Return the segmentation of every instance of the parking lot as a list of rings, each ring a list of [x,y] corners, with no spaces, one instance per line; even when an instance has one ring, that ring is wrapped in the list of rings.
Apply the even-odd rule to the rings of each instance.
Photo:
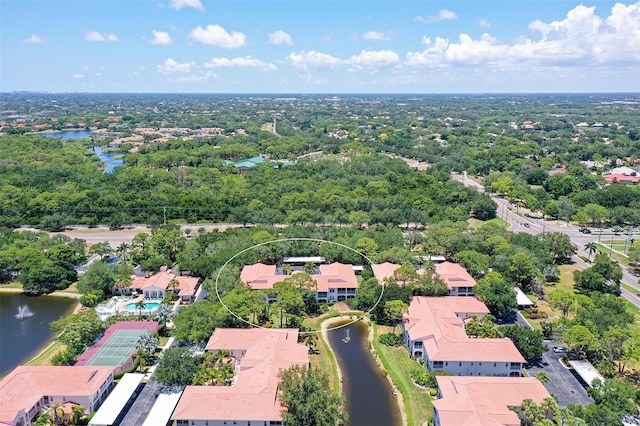
[[[593,402],[592,398],[588,396],[585,388],[574,374],[572,370],[565,367],[560,360],[564,354],[552,352],[553,343],[546,343],[550,349],[543,354],[539,363],[526,365],[525,369],[530,376],[534,376],[538,371],[544,371],[548,374],[550,381],[543,385],[550,393],[556,395],[560,406],[565,406],[569,404],[578,404],[585,405]]]

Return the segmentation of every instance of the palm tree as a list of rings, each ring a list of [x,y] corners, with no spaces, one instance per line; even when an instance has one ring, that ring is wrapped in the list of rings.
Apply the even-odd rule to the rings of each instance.
[[[585,250],[588,252],[589,256],[588,258],[590,262],[591,260],[591,255],[597,251],[597,244],[594,242],[590,242],[585,245]]]
[[[64,419],[65,413],[61,403],[60,402],[56,402],[52,404],[51,409],[52,414],[53,418],[53,423],[56,425],[61,425],[64,423]]]
[[[316,269],[316,264],[312,262],[306,262],[304,266],[304,272],[310,275],[312,275],[315,273]]]
[[[142,309],[143,311],[146,307],[146,304],[144,300],[142,298],[135,303],[135,308],[138,309],[140,317],[142,314]]]
[[[78,425],[82,424],[82,419],[84,416],[85,407],[81,405],[77,405],[76,404],[72,405],[72,411],[69,415],[67,420],[67,424],[70,425]]]
[[[292,270],[292,266],[289,264],[287,263],[282,266],[282,270],[285,276],[286,275],[290,275]]]

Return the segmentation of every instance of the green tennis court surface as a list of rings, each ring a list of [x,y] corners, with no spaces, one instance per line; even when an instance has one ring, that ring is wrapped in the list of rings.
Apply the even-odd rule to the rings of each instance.
[[[86,364],[89,366],[93,365],[104,366],[118,366],[123,365],[135,349],[140,336],[146,332],[145,330],[117,329],[112,335]]]

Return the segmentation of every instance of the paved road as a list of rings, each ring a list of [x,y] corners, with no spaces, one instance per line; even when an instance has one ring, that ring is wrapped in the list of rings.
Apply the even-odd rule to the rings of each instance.
[[[554,353],[551,349],[552,344],[548,343],[549,350],[543,353],[541,360],[537,363],[528,364],[525,368],[530,376],[534,376],[538,371],[545,371],[550,378],[549,382],[544,385],[547,390],[558,397],[558,402],[560,406],[565,406],[569,404],[577,404],[586,405],[594,401],[588,396],[585,388],[574,374],[572,369],[566,368],[560,361],[562,354]]]
[[[571,258],[576,264],[585,269],[591,266],[577,256],[590,257],[584,248],[587,243],[592,242],[600,242],[604,245],[614,237],[611,233],[583,234],[576,229],[565,224],[560,225],[541,219],[530,219],[510,209],[510,203],[506,200],[490,193],[491,198],[498,204],[497,215],[508,222],[510,225],[510,230],[514,232],[522,232],[536,235],[545,232],[561,232],[569,236],[572,243],[578,250],[577,254]],[[632,273],[629,269],[622,265],[623,277],[621,282],[635,289],[640,293],[640,285],[638,281],[638,277]],[[469,179],[464,175],[452,173],[451,176],[465,185],[474,188],[480,192],[485,192],[485,188],[480,184]],[[621,295],[630,302],[640,308],[640,299],[639,297],[623,288]]]

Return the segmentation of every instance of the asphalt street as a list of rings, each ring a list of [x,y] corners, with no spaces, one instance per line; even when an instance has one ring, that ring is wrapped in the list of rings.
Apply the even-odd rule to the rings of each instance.
[[[599,242],[605,246],[613,239],[619,239],[625,236],[615,236],[610,232],[595,232],[591,234],[583,234],[576,228],[564,224],[560,225],[541,219],[532,219],[524,216],[524,211],[515,211],[511,209],[508,201],[490,193],[491,198],[498,204],[497,215],[509,223],[509,230],[513,232],[522,232],[536,235],[546,232],[560,232],[566,234],[577,249],[577,254],[572,257],[573,262],[585,269],[591,266],[578,256],[590,257],[583,247],[590,242]],[[633,293],[640,293],[640,285],[638,281],[638,276],[634,275],[629,269],[621,265],[623,272],[622,282],[637,291],[631,292],[622,288],[622,296],[630,302],[640,308],[640,297]],[[474,188],[480,192],[485,192],[485,188],[478,183],[469,179],[464,175],[452,173],[451,176],[465,185]]]

